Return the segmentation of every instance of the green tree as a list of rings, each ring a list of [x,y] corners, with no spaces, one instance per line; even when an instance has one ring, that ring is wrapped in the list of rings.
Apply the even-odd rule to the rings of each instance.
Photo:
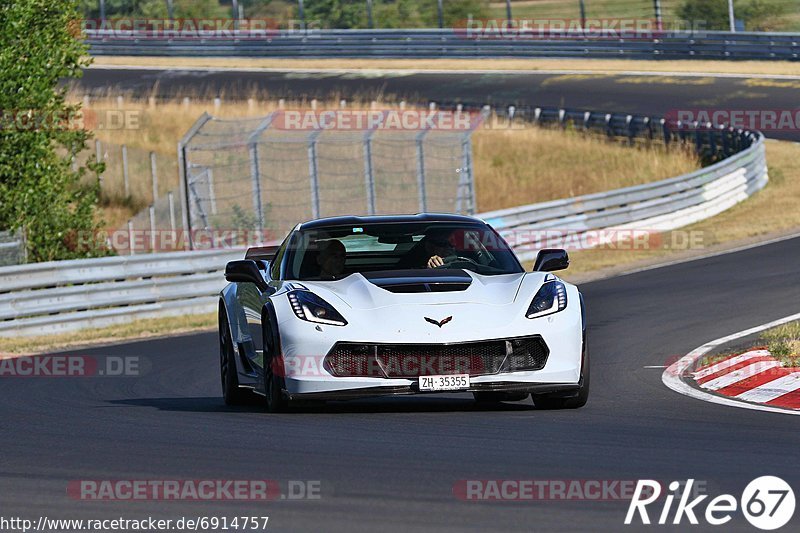
[[[727,0],[684,0],[677,10],[677,14],[680,19],[695,22],[699,28],[710,30],[728,30],[730,26]],[[746,31],[764,31],[774,29],[780,25],[780,18],[785,12],[785,7],[770,0],[739,0],[734,3],[735,19],[744,21]]]
[[[105,0],[106,18],[122,18],[129,17],[163,19],[168,17],[167,0]],[[174,17],[179,18],[214,19],[231,17],[231,6],[221,6],[218,0],[173,0]],[[100,19],[99,0],[80,0],[80,7],[84,17],[88,19]]]
[[[79,238],[91,235],[97,228],[94,217],[98,194],[97,186],[79,186],[80,178],[87,172],[86,168],[71,169],[70,155],[83,150],[89,135],[74,118],[79,115],[79,106],[66,104],[65,89],[59,88],[59,80],[80,77],[83,67],[89,63],[76,21],[79,17],[77,0],[24,0],[0,0],[0,108],[3,114],[0,126],[0,228],[9,229],[25,228],[28,238],[28,257],[34,261],[74,258],[104,251],[96,248],[86,249],[80,246]]]

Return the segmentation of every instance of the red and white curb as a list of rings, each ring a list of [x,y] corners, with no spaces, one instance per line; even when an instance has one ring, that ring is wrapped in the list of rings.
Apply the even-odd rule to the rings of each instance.
[[[698,369],[691,373],[695,382],[700,388],[725,396],[740,400],[792,409],[800,409],[800,368],[785,368],[782,362],[777,360],[765,349],[755,349],[740,355],[736,355]]]
[[[720,338],[700,346],[668,367],[662,375],[662,382],[670,389],[690,397],[718,404],[763,411],[800,415],[800,369],[785,368],[764,349],[752,350],[700,368],[695,368],[697,361],[717,346],[790,322],[800,320],[800,313]]]

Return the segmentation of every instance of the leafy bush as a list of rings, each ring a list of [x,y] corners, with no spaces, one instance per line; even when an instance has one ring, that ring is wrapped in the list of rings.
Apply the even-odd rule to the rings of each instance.
[[[86,50],[75,22],[80,17],[76,0],[27,0],[0,3],[0,109],[3,113],[0,129],[0,229],[17,229],[24,226],[27,234],[28,260],[37,261],[73,258],[106,252],[95,247],[86,249],[80,245],[82,237],[98,229],[94,217],[98,193],[97,186],[79,186],[80,179],[88,170],[84,167],[72,169],[70,156],[83,150],[89,135],[75,118],[79,115],[79,106],[66,104],[64,90],[58,88],[59,79],[79,77],[83,66],[87,65]]]
[[[709,30],[729,30],[728,0],[684,0],[677,10],[677,14],[680,19],[699,22],[701,28]],[[774,30],[779,22],[779,18],[785,11],[784,6],[774,2],[774,0],[739,0],[734,3],[734,14],[736,19],[745,21],[745,30],[752,31],[763,31]]]

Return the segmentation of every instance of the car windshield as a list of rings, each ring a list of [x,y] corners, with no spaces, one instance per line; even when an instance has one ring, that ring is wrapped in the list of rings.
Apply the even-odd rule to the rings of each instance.
[[[489,226],[479,223],[426,222],[422,223],[380,223],[351,226],[316,227],[308,230],[295,231],[287,242],[282,267],[284,280],[338,280],[355,273],[402,270],[433,269],[462,269],[485,275],[496,275],[518,273],[525,271],[504,240]]]

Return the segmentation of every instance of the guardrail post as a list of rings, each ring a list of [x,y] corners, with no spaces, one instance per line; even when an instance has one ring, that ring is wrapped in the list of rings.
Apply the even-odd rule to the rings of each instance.
[[[191,250],[194,246],[191,231],[191,218],[189,212],[189,192],[186,153],[186,147],[191,140],[207,121],[208,122],[211,118],[210,114],[204,112],[193,125],[190,129],[178,143],[177,147],[179,178],[179,184],[181,200],[183,227],[186,237],[184,241],[186,247]]]
[[[260,174],[258,150],[258,143],[252,142],[249,147],[250,165],[253,209],[257,222],[257,230],[263,230],[264,221],[262,204],[261,199]]]
[[[317,130],[310,134],[308,142],[308,156],[311,200],[312,214],[312,218],[316,219],[320,217],[320,204],[319,189],[318,172],[317,149],[317,139],[322,130]]]
[[[372,136],[375,130],[370,130],[365,133],[363,147],[364,151],[365,173],[365,180],[367,200],[367,209],[369,215],[374,215],[376,212],[375,185],[373,168],[372,151]]]
[[[425,167],[424,146],[423,141],[428,130],[424,129],[417,134],[415,139],[416,147],[417,177],[417,184],[419,200],[419,209],[421,213],[427,212],[427,201],[426,186]]]
[[[130,197],[130,191],[128,157],[127,147],[124,143],[121,148],[122,154],[122,159],[124,190],[124,194],[126,198]]]
[[[129,255],[135,255],[134,234],[132,220],[129,219],[127,223],[128,234],[129,244]]]
[[[150,235],[150,247],[151,253],[155,253],[156,249],[156,234],[155,213],[155,209],[153,205],[149,205],[149,213]]]
[[[367,5],[367,9],[368,25],[369,29],[374,29],[373,10],[372,0],[366,0]]]
[[[301,30],[305,30],[306,26],[303,0],[298,0],[298,15],[300,20],[300,24]]]
[[[174,235],[176,231],[176,221],[174,205],[174,199],[172,191],[167,192],[168,199],[170,228]]]
[[[438,21],[438,25],[439,29],[444,28],[443,11],[443,0],[437,0],[437,9]]]
[[[722,149],[724,157],[728,157],[731,153],[730,133],[730,128],[726,129],[722,124],[719,127],[721,141],[722,145]]]
[[[214,185],[213,170],[212,168],[207,168],[206,173],[207,178],[208,182],[209,193],[209,197],[212,215],[217,215],[217,205]]]
[[[634,141],[635,131],[634,131],[632,119],[633,119],[632,115],[626,115],[626,126],[628,141],[629,145],[633,145]]]
[[[252,184],[254,213],[257,218],[258,231],[263,231],[264,227],[264,216],[261,195],[260,172],[258,149],[258,145],[261,135],[270,127],[275,116],[275,113],[270,113],[265,119],[261,121],[251,134],[248,140],[250,157],[250,165]]]
[[[158,196],[158,188],[157,167],[157,163],[156,156],[155,152],[150,152],[150,166],[152,186],[152,191],[153,203],[157,202]]]
[[[474,215],[476,208],[476,204],[474,190],[474,177],[472,165],[472,155],[471,132],[467,132],[462,139],[462,173],[467,174],[464,181],[466,189],[466,211],[468,215]]]
[[[700,127],[699,122],[695,121],[693,124],[695,140],[695,149],[697,154],[702,155],[702,139],[700,131]]]
[[[98,138],[95,141],[95,146],[96,164],[100,165],[102,158],[102,149],[101,142]],[[98,182],[100,186],[102,194],[103,178],[102,172],[98,170],[96,173]]]

